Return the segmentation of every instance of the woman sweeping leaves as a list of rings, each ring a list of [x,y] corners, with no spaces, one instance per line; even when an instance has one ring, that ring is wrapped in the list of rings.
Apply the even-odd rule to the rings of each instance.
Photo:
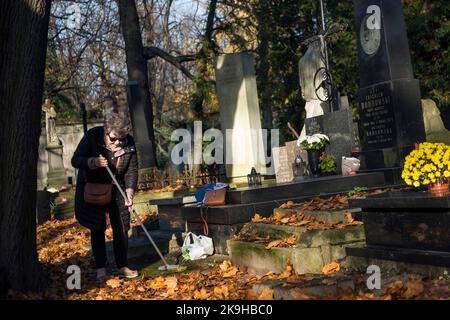
[[[107,263],[105,238],[106,222],[106,213],[108,213],[113,232],[113,244],[115,260],[120,275],[127,278],[133,278],[138,276],[138,271],[128,269],[127,255],[128,247],[128,232],[130,225],[130,210],[133,204],[133,196],[137,186],[138,173],[137,156],[133,138],[129,135],[130,127],[128,118],[122,113],[110,113],[105,119],[104,125],[90,129],[80,142],[72,158],[72,165],[79,170],[77,179],[75,211],[76,218],[81,225],[90,229],[92,250],[97,270],[97,280],[106,280],[106,261]],[[116,186],[112,185],[112,180],[105,167],[110,167],[122,188],[126,190],[128,200],[124,201]]]

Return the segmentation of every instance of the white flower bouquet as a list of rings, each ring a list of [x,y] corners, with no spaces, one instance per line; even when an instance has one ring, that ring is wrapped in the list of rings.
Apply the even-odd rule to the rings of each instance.
[[[327,135],[321,134],[315,134],[311,136],[300,137],[297,142],[297,146],[302,148],[304,150],[322,150],[329,142],[329,138]]]

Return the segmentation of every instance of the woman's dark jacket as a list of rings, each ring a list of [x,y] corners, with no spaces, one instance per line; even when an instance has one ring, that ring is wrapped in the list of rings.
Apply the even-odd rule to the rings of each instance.
[[[130,214],[118,189],[113,186],[113,199],[111,205],[100,206],[89,204],[84,201],[84,189],[86,182],[101,183],[107,184],[112,183],[112,179],[105,168],[89,169],[88,163],[88,159],[92,157],[98,157],[100,154],[108,159],[109,167],[116,177],[124,192],[128,187],[136,191],[138,176],[138,168],[136,151],[133,138],[129,135],[127,137],[127,144],[123,147],[125,152],[121,157],[115,158],[113,153],[106,148],[104,140],[104,129],[103,126],[90,129],[81,140],[71,160],[72,166],[79,169],[78,173],[75,200],[75,214],[78,221],[81,225],[90,229],[101,230],[106,230],[106,217],[105,213],[110,211],[112,206],[117,206],[121,216],[124,228],[128,230],[130,222]],[[115,163],[119,160],[117,169]]]

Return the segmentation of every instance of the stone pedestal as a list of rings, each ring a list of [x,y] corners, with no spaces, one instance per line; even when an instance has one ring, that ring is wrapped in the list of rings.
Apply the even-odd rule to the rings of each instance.
[[[362,208],[366,240],[366,246],[349,249],[349,255],[361,257],[396,261],[417,264],[443,266],[450,267],[450,235],[448,231],[450,227],[450,197],[433,197],[428,192],[412,190],[408,191],[397,191],[348,201],[350,206]]]
[[[240,177],[244,180],[254,166],[260,174],[266,174],[263,138],[261,131],[261,120],[256,83],[253,58],[249,53],[240,53],[238,54],[232,54],[222,55],[218,57],[216,65],[216,85],[217,95],[220,107],[220,115],[221,129],[226,140],[225,154],[227,177],[232,178]]]

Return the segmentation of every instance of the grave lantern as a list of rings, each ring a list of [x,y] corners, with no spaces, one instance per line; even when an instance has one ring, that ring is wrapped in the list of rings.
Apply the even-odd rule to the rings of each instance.
[[[293,164],[292,163],[294,179],[297,180],[305,179],[304,178],[305,174],[306,164],[299,154],[297,154]]]
[[[251,169],[251,173],[247,175],[248,183],[249,187],[254,187],[260,185],[261,185],[261,177],[260,173],[257,173],[255,168],[254,167]]]

